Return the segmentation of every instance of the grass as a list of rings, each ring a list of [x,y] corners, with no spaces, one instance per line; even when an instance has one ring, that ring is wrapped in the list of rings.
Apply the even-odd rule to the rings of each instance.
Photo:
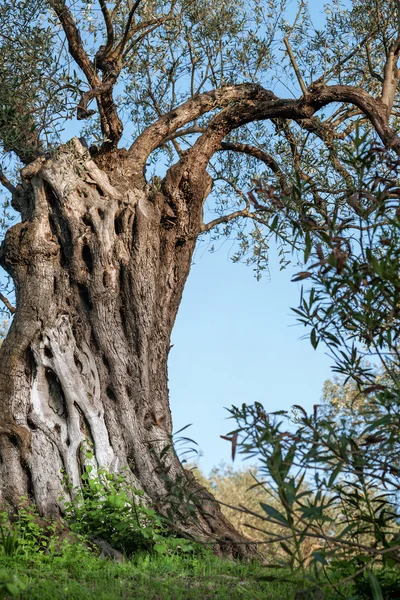
[[[155,518],[150,519],[146,511],[148,527],[140,526],[114,504],[110,510],[99,510],[98,503],[85,503],[82,519],[72,521],[70,528],[63,522],[40,519],[34,506],[20,506],[17,520],[10,524],[7,513],[0,513],[0,599],[41,600],[219,600],[314,600],[318,597],[310,590],[322,580],[310,570],[303,572],[272,568],[255,561],[246,563],[219,558],[201,544],[165,535],[166,531]],[[365,582],[364,588],[349,583],[346,588],[332,589],[319,569],[325,590],[324,600],[363,600],[371,598],[369,581]],[[400,572],[386,569],[375,573],[385,585],[385,594],[374,595],[374,600],[393,600],[398,597],[392,593],[400,587]],[[350,564],[344,569],[331,569],[328,577],[338,582],[355,571]],[[107,554],[111,549],[109,542],[114,544],[118,561],[101,555],[99,547]],[[133,551],[132,540],[138,542]]]
[[[220,559],[210,554],[202,557],[190,556],[162,556],[142,554],[120,563],[93,555],[81,544],[65,545],[63,549],[58,555],[34,554],[18,554],[12,557],[0,556],[0,566],[16,576],[26,585],[25,591],[16,598],[29,600],[114,600],[125,599],[166,600],[205,600],[209,599],[228,600],[238,599],[271,600],[279,600],[292,598],[296,590],[295,584],[260,581],[260,577],[265,576],[265,568],[255,563],[246,564]]]

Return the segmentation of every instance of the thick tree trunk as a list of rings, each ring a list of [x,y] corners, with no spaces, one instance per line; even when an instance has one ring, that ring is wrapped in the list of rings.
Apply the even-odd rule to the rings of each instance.
[[[17,297],[17,310],[8,336],[0,350],[0,504],[16,505],[22,496],[29,496],[44,514],[61,514],[64,489],[62,470],[74,487],[79,487],[88,445],[92,445],[96,465],[114,471],[128,467],[132,483],[145,491],[150,500],[163,510],[172,486],[183,482],[189,495],[196,491],[196,483],[183,469],[173,451],[162,452],[171,442],[172,425],[168,397],[167,363],[172,329],[189,269],[199,227],[200,214],[191,214],[178,195],[173,200],[155,185],[148,185],[141,176],[130,177],[125,152],[114,152],[95,163],[78,140],[74,139],[38,166],[25,168],[25,191],[19,200],[23,221],[10,229],[1,250],[1,263],[14,279]],[[182,531],[212,534],[218,539],[244,542],[223,516],[214,502],[204,493],[197,521],[189,521],[182,509],[177,525]]]

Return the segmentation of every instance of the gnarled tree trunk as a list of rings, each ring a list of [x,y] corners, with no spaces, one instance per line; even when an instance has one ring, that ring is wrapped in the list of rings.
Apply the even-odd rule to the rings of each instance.
[[[172,427],[168,396],[167,364],[171,334],[200,226],[200,214],[189,211],[190,202],[181,202],[184,187],[172,195],[145,182],[142,176],[130,175],[125,151],[109,153],[95,162],[76,138],[46,159],[40,159],[23,170],[25,182],[18,201],[23,220],[10,229],[1,250],[1,263],[14,279],[17,297],[17,310],[8,336],[0,351],[0,398],[2,415],[0,433],[0,503],[15,505],[22,496],[30,496],[44,514],[59,514],[62,509],[61,497],[67,494],[63,481],[63,469],[74,487],[79,487],[88,444],[92,445],[96,465],[114,471],[128,466],[132,484],[143,489],[153,502],[162,507],[169,486],[187,475],[171,450],[160,460],[161,451],[170,444]],[[244,542],[203,490],[203,508],[198,513],[198,521],[188,522],[183,516],[177,524],[182,531],[213,534],[216,538]],[[194,491],[196,484],[189,476],[185,484]],[[209,183],[204,181],[204,195]]]

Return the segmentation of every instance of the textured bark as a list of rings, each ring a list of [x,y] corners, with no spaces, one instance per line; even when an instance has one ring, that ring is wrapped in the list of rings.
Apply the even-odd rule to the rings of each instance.
[[[184,470],[171,450],[160,458],[163,449],[170,444],[172,427],[168,396],[167,364],[171,334],[200,226],[200,202],[191,210],[190,198],[183,198],[184,185],[172,195],[145,182],[141,175],[129,176],[128,153],[121,151],[102,156],[97,165],[78,140],[74,139],[46,160],[42,159],[24,169],[24,190],[19,201],[23,221],[10,229],[1,250],[1,263],[12,276],[16,285],[17,309],[9,334],[0,350],[0,398],[2,415],[0,431],[0,504],[16,505],[22,496],[29,496],[44,514],[61,514],[63,507],[59,497],[66,496],[62,475],[63,469],[74,487],[80,486],[88,444],[93,445],[95,466],[115,471],[128,466],[131,482],[145,491],[150,500],[163,509],[170,487],[180,481],[191,494],[196,491],[196,483]],[[221,540],[241,542],[238,548],[242,552],[243,540],[224,518],[210,496],[203,490],[197,521],[192,521],[181,512],[177,525],[179,529],[193,534],[208,533]],[[201,193],[205,196],[210,186],[206,177]]]

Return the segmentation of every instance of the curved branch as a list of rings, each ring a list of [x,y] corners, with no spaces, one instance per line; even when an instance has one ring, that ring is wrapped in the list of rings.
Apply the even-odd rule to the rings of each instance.
[[[224,137],[237,128],[250,122],[269,119],[281,118],[304,122],[306,127],[318,133],[318,130],[310,119],[317,111],[329,104],[339,102],[352,104],[360,108],[373,125],[385,146],[393,149],[400,157],[400,137],[388,126],[387,108],[379,99],[375,99],[362,89],[339,85],[329,86],[322,84],[311,86],[308,97],[297,100],[276,99],[243,100],[224,110],[212,119],[205,133],[196,141],[191,150],[188,151],[182,168],[186,170],[196,164],[197,171],[201,167],[205,168],[213,155],[219,148]],[[175,178],[177,174],[175,169]]]
[[[148,127],[135,141],[129,149],[131,162],[136,164],[138,173],[142,171],[148,157],[167,137],[172,135],[179,129],[199,117],[213,110],[226,107],[230,104],[246,100],[260,101],[277,98],[273,93],[256,84],[248,83],[236,85],[227,86],[200,94],[190,99],[175,109],[166,114],[153,124]]]
[[[160,147],[166,144],[167,142],[172,141],[178,138],[199,133],[205,133],[206,129],[206,127],[195,126],[179,130],[168,136],[164,139],[162,141],[158,147]]]
[[[248,144],[241,143],[221,142],[221,146],[216,151],[231,151],[246,154],[261,161],[269,167],[273,173],[277,174],[283,191],[287,196],[290,192],[287,182],[286,176],[279,166],[276,160],[272,156],[255,146]]]
[[[17,189],[10,181],[1,169],[0,170],[0,182],[12,195],[16,195],[17,193]]]
[[[315,131],[316,122],[311,119],[318,110],[329,104],[338,102],[352,104],[359,108],[370,121],[386,147],[391,148],[400,156],[400,137],[388,126],[387,108],[379,99],[375,99],[362,89],[339,85],[327,87],[324,82],[310,87],[308,96],[295,100],[279,99],[269,92],[255,92],[252,98],[244,93],[240,99],[231,101],[227,107],[212,118],[206,130],[184,154],[179,161],[169,169],[164,180],[164,192],[173,198],[182,186],[190,199],[191,211],[199,212],[210,189],[206,184],[207,174],[207,167],[212,157],[221,147],[223,140],[230,132],[247,123],[270,119],[278,119],[293,120],[299,123],[304,121],[305,126]],[[210,95],[202,95],[203,103],[197,104],[198,98],[193,99],[169,115],[165,121],[161,120],[161,132],[156,123],[143,134],[150,136],[145,142],[147,152],[156,136],[165,137],[165,132],[174,133],[169,128],[194,119],[197,112],[210,110]],[[225,103],[233,97],[230,93],[224,99]],[[192,110],[184,110],[185,106]],[[332,159],[335,158],[333,149]],[[239,88],[232,88],[235,92]],[[320,201],[317,194],[316,200]]]

